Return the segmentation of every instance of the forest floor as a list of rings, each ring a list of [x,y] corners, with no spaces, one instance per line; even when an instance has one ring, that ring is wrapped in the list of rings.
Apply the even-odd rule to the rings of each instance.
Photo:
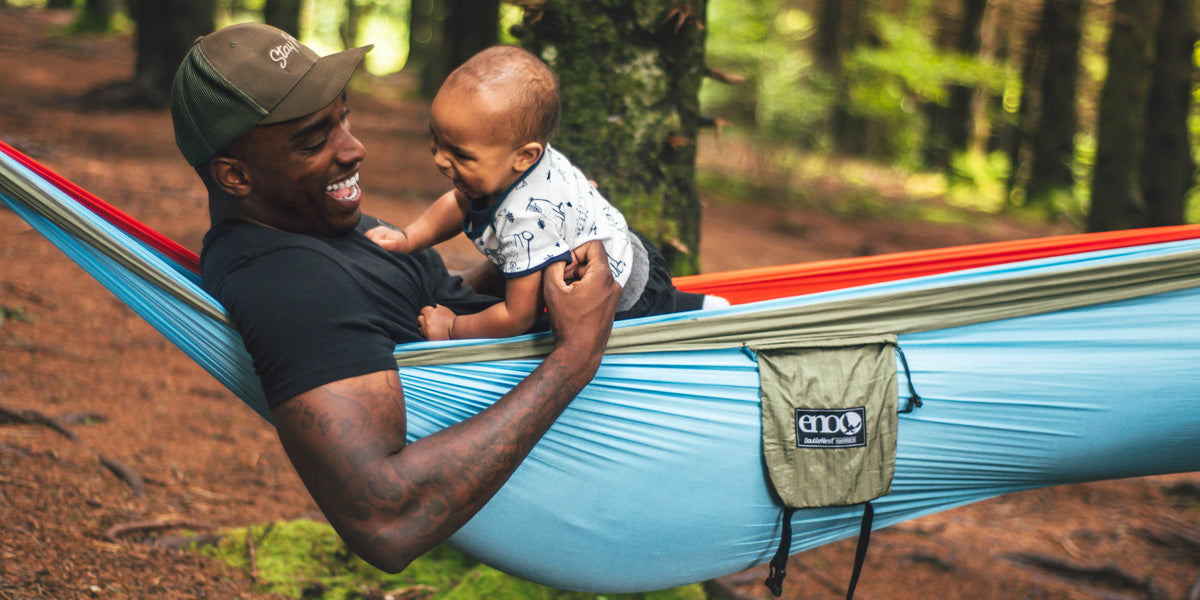
[[[98,598],[272,598],[255,585],[254,574],[184,550],[156,547],[152,542],[178,530],[207,531],[317,515],[316,510],[286,459],[270,427],[13,213],[0,209],[0,408],[22,417],[0,416],[0,600]],[[867,599],[1129,598],[1186,599],[1200,572],[1200,472],[1067,486],[1011,494],[876,531],[857,597]],[[199,183],[173,146],[169,115],[160,111],[96,112],[79,105],[79,96],[98,85],[130,78],[133,62],[130,36],[73,38],[59,34],[66,15],[12,8],[0,10],[0,139],[194,251],[206,228],[205,200]],[[934,222],[900,217],[919,202],[906,193],[905,179],[881,169],[852,185],[836,177],[805,179],[805,202],[787,206],[764,199],[735,202],[706,193],[701,250],[705,272],[1054,234],[1067,230],[959,210],[959,218]],[[395,78],[361,82],[351,99],[354,128],[370,154],[362,170],[369,211],[393,222],[405,222],[446,186],[428,160],[426,105],[405,99]],[[841,598],[852,560],[854,539],[797,554],[792,560],[784,598]],[[755,156],[707,136],[701,148],[701,164],[752,169]],[[763,567],[721,579],[721,590],[736,598],[766,598]],[[860,198],[869,186],[873,210],[844,210],[849,196]],[[451,263],[472,256],[468,248],[452,245],[444,249]]]

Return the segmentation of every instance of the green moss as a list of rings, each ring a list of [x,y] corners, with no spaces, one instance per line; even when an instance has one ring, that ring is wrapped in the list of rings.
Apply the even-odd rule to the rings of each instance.
[[[257,581],[264,592],[300,599],[345,600],[382,597],[387,594],[408,590],[413,598],[427,600],[705,600],[705,594],[699,584],[646,594],[600,595],[560,591],[516,578],[474,561],[446,546],[440,546],[414,562],[402,573],[392,575],[376,569],[352,554],[329,525],[309,520],[297,520],[249,527],[253,543]],[[250,570],[250,563],[246,527],[226,531],[219,544],[199,549],[201,553],[216,558],[237,569]]]
[[[4,324],[9,321],[29,322],[33,319],[26,310],[24,306],[20,305],[13,307],[5,305],[0,305],[0,328],[3,328]]]

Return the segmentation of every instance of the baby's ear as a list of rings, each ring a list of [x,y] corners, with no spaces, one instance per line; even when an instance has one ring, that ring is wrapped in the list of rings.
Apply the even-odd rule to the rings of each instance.
[[[533,166],[542,155],[544,151],[544,147],[541,143],[533,142],[529,142],[517,149],[517,156],[514,165],[514,170],[520,172],[524,172]]]

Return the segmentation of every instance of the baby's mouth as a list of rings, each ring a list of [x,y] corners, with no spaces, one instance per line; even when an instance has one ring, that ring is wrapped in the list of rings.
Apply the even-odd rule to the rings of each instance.
[[[360,174],[356,173],[351,176],[338,182],[331,184],[325,188],[326,193],[334,199],[343,202],[351,202],[359,198],[361,191],[358,184]]]
[[[462,181],[455,179],[453,182],[454,187],[461,193],[468,198],[472,198],[474,197],[471,191]]]

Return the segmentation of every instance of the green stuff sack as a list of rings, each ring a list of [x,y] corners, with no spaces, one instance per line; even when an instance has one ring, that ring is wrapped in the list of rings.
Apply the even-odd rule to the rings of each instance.
[[[764,455],[772,483],[786,507],[799,508],[855,505],[888,494],[894,470],[896,446],[898,394],[894,336],[875,338],[861,338],[776,347],[753,348],[757,354],[760,375]]]
[[[796,509],[864,504],[859,542],[847,598],[852,598],[868,545],[873,516],[872,500],[889,493],[894,472],[898,421],[898,402],[895,335],[884,336],[751,346],[757,357],[760,378],[764,458],[771,482],[784,506],[780,546],[770,565],[770,574],[764,583],[775,596],[781,596],[791,538],[791,517]],[[913,403],[920,403],[914,391]]]

